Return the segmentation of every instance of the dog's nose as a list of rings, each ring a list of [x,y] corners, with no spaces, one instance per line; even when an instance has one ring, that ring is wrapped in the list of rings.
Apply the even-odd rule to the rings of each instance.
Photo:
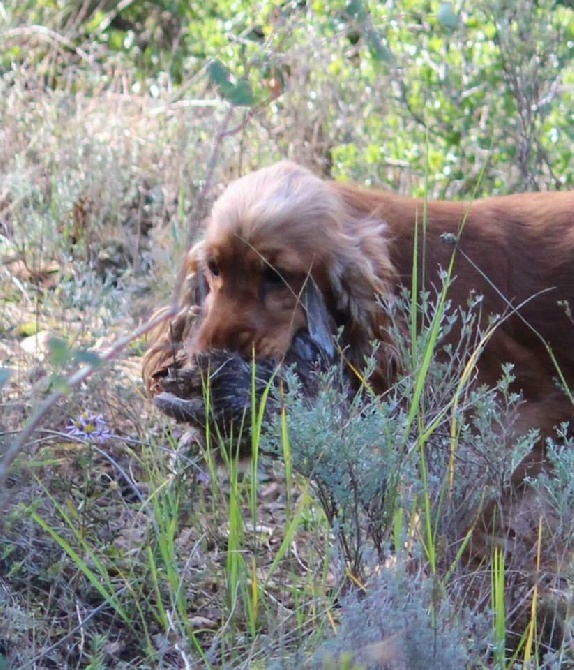
[[[217,349],[222,349],[247,355],[252,353],[253,344],[255,339],[254,330],[241,323],[235,323],[231,324],[225,323],[221,320],[214,321],[209,319],[201,326],[198,336],[198,349],[201,351],[207,351]]]

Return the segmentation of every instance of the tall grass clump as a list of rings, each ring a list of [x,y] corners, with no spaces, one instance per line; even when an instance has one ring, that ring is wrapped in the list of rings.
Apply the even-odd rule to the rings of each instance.
[[[413,532],[413,522],[433,531],[424,541],[431,544],[439,531],[456,537],[484,497],[491,499],[531,447],[531,436],[515,441],[512,432],[512,417],[520,403],[520,397],[508,391],[513,375],[509,368],[496,389],[460,387],[460,381],[468,355],[478,340],[475,327],[479,304],[469,304],[468,310],[453,313],[447,303],[437,331],[429,318],[436,300],[428,292],[421,294],[419,305],[412,305],[405,294],[397,309],[397,318],[405,319],[411,309],[417,309],[423,325],[417,344],[417,360],[399,333],[397,340],[407,373],[382,397],[373,396],[368,387],[369,365],[363,374],[364,384],[355,396],[349,396],[348,382],[339,368],[322,375],[316,399],[305,398],[295,376],[288,377],[288,391],[281,397],[286,411],[273,419],[264,447],[279,454],[287,438],[293,468],[313,481],[324,509],[333,526],[348,567],[357,575],[362,575],[367,554],[372,550],[379,561],[388,557],[389,546],[401,538],[393,536],[400,527],[405,538]],[[417,408],[413,409],[410,403],[424,373],[423,392]],[[454,345],[443,343],[456,324],[462,335]],[[433,350],[430,366],[422,366],[430,346]],[[433,349],[441,350],[442,354],[437,360]],[[500,448],[503,443],[509,444],[509,452]],[[426,511],[421,518],[421,504]],[[452,424],[458,427],[452,435]]]
[[[278,453],[288,439],[292,468],[309,479],[332,530],[334,541],[331,560],[346,593],[355,595],[354,611],[367,615],[374,602],[380,602],[382,622],[394,610],[396,619],[417,620],[424,610],[430,628],[414,641],[418,626],[401,631],[401,644],[412,654],[406,667],[417,667],[416,653],[424,660],[432,628],[447,611],[456,619],[460,637],[447,641],[435,635],[436,664],[431,667],[455,667],[465,653],[477,654],[475,624],[480,618],[482,659],[494,653],[500,666],[513,657],[506,616],[520,601],[508,596],[514,578],[506,575],[504,554],[490,555],[491,564],[473,568],[493,577],[470,583],[462,559],[481,511],[503,500],[517,466],[532,449],[537,437],[535,432],[516,437],[512,426],[522,399],[511,391],[512,368],[506,368],[496,388],[474,387],[462,383],[471,356],[485,336],[476,329],[480,300],[470,302],[467,309],[454,312],[446,301],[436,328],[437,296],[423,291],[416,305],[405,295],[397,307],[397,319],[410,319],[410,311],[416,308],[421,329],[414,348],[398,336],[407,373],[382,397],[373,397],[368,388],[369,368],[365,370],[363,387],[352,398],[339,367],[322,376],[317,398],[305,398],[293,377],[288,377],[288,390],[283,394],[284,414],[271,420],[264,448]],[[356,614],[355,622],[340,639],[339,654],[345,650],[343,640],[361,639],[368,649],[380,633],[379,644],[396,646],[394,627],[371,628],[368,636],[358,624],[362,615]],[[390,582],[400,592],[404,588],[412,595],[399,606],[387,592]],[[462,335],[452,346],[444,342],[455,325]],[[347,611],[343,606],[341,624],[345,631]],[[414,390],[421,386],[420,374],[425,374],[420,397]],[[404,586],[412,578],[419,586]],[[418,405],[413,411],[412,398],[418,397]],[[467,588],[474,583],[471,602]],[[346,650],[353,652],[358,648],[352,645]]]

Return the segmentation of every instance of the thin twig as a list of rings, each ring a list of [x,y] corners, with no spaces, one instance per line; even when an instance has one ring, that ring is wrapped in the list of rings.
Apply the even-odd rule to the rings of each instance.
[[[222,145],[225,138],[235,135],[243,130],[254,115],[261,107],[263,104],[252,108],[245,116],[242,122],[231,128],[229,127],[233,114],[235,108],[230,105],[227,110],[215,137],[211,157],[208,163],[207,168],[206,177],[197,198],[192,219],[194,224],[189,227],[186,242],[186,248],[191,249],[193,232],[197,227],[200,222],[200,218],[203,211],[208,194],[212,187],[213,178],[220,155]],[[172,300],[172,309],[177,310],[180,303],[180,293],[184,283],[185,276],[188,271],[185,263],[181,267],[180,275],[176,283],[176,288]]]
[[[234,108],[229,106],[222,122],[220,128],[215,137],[214,144],[211,157],[208,163],[206,177],[203,185],[198,195],[194,213],[194,222],[197,223],[204,206],[207,195],[211,187],[214,173],[218,161],[223,140],[228,135],[228,127],[232,117]],[[191,246],[192,241],[191,237],[193,228],[191,226],[188,232],[187,249]]]
[[[4,40],[12,38],[18,38],[22,37],[29,38],[36,37],[69,50],[75,53],[88,63],[93,64],[93,58],[87,52],[73,44],[73,42],[57,32],[43,25],[32,25],[28,26],[12,28],[3,32],[2,36]]]

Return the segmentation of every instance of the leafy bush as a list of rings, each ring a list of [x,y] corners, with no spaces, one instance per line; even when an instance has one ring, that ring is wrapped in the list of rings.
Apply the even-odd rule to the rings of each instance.
[[[362,589],[357,589],[341,602],[341,625],[336,635],[324,643],[316,655],[316,668],[343,667],[330,665],[341,658],[349,657],[362,668],[398,667],[413,670],[457,670],[479,662],[480,657],[486,660],[490,638],[488,618],[465,608],[455,609],[441,593],[441,587],[415,570],[407,573],[403,564],[385,568]]]
[[[424,549],[434,568],[453,562],[460,541],[480,506],[496,499],[525,455],[531,450],[535,434],[517,438],[512,433],[512,422],[521,398],[508,390],[512,379],[510,368],[495,389],[483,388],[469,390],[462,382],[469,357],[480,339],[476,334],[476,316],[479,303],[471,305],[467,312],[452,314],[447,304],[435,333],[432,314],[437,314],[435,299],[425,292],[418,307],[406,297],[398,308],[404,321],[411,321],[410,306],[426,324],[411,349],[401,337],[404,377],[381,398],[371,396],[367,385],[352,399],[338,368],[322,377],[317,398],[306,398],[294,376],[288,377],[288,391],[276,402],[283,403],[286,412],[273,420],[262,442],[263,448],[282,455],[287,449],[294,468],[315,482],[318,496],[338,542],[347,569],[360,580],[365,578],[374,563],[384,562],[389,557],[389,547],[401,548],[414,533],[418,536],[417,551]],[[463,331],[455,347],[443,343],[457,321]],[[418,386],[425,390],[417,405],[412,404]],[[423,368],[430,347],[432,366]],[[437,547],[450,548],[441,558],[436,552]]]
[[[420,194],[424,192],[450,197],[543,188],[567,188],[574,183],[569,111],[572,107],[572,7],[558,0],[504,2],[489,0],[467,9],[455,3],[412,0],[400,4],[334,0],[310,3],[263,1],[257,4],[219,0],[206,6],[184,2],[85,3],[79,8],[61,8],[57,2],[8,4],[4,17],[4,37],[11,45],[4,64],[32,61],[44,69],[52,86],[65,87],[72,70],[77,87],[87,67],[90,82],[94,65],[99,68],[98,83],[104,76],[113,84],[113,69],[131,71],[132,93],[148,92],[157,99],[175,83],[185,82],[186,96],[202,99],[215,93],[239,107],[247,106],[256,124],[244,128],[247,136],[264,140],[264,145],[242,157],[248,167],[285,153],[329,174],[375,183],[387,183],[393,188]],[[51,34],[26,23],[50,26]]]
[[[294,377],[288,377],[288,389],[281,395],[285,413],[272,418],[261,447],[285,456],[290,465],[312,481],[335,539],[333,562],[346,592],[357,594],[353,605],[342,610],[342,631],[336,653],[369,649],[369,653],[390,653],[398,638],[408,657],[405,667],[419,667],[426,657],[436,667],[462,667],[460,654],[489,654],[487,649],[469,651],[472,639],[487,639],[472,632],[477,620],[491,622],[492,648],[500,648],[498,662],[505,662],[505,645],[517,644],[508,631],[536,625],[545,644],[569,632],[571,616],[568,587],[557,597],[558,582],[569,579],[569,546],[573,476],[568,459],[558,468],[558,482],[547,474],[539,479],[531,495],[543,490],[539,500],[546,500],[553,491],[550,510],[561,509],[562,524],[549,523],[556,535],[545,540],[556,546],[543,554],[565,556],[559,565],[545,563],[539,576],[524,572],[523,556],[511,556],[505,570],[489,553],[488,545],[514,540],[497,534],[490,539],[475,579],[464,555],[470,534],[482,511],[498,504],[509,505],[510,478],[538,439],[537,432],[516,436],[512,426],[522,399],[511,391],[512,371],[508,367],[496,388],[468,388],[468,362],[485,335],[476,332],[476,317],[481,301],[470,304],[468,311],[452,314],[448,305],[439,309],[440,299],[423,292],[418,305],[405,298],[397,309],[408,324],[414,309],[423,325],[420,337],[402,351],[406,375],[381,398],[371,397],[367,384],[351,401],[339,368],[322,376],[317,398],[305,398]],[[435,639],[436,648],[428,642],[434,627],[447,610],[461,626],[452,637]],[[531,579],[542,580],[535,623],[529,624]],[[448,335],[457,322],[463,332],[455,346],[446,344]],[[490,533],[519,532],[524,518]],[[500,600],[491,600],[491,575],[498,575]],[[408,598],[397,605],[394,588]],[[380,623],[370,623],[377,603]],[[373,581],[374,575],[383,575],[384,587]],[[428,629],[415,623],[424,618]]]

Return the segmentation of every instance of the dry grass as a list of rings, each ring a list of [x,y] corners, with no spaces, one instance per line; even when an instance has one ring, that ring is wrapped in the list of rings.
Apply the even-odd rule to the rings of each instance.
[[[198,234],[199,223],[223,185],[241,172],[287,155],[322,172],[387,183],[406,192],[455,195],[472,192],[489,150],[461,156],[458,165],[465,178],[442,181],[420,169],[422,148],[414,145],[410,154],[386,157],[374,135],[393,143],[396,154],[420,125],[406,107],[403,117],[393,116],[398,101],[389,97],[401,68],[376,76],[377,88],[364,84],[374,63],[355,70],[359,52],[345,39],[329,40],[295,16],[294,28],[299,40],[286,55],[275,42],[275,64],[289,72],[289,84],[281,97],[261,109],[229,109],[196,74],[176,88],[168,77],[154,79],[152,92],[119,60],[100,58],[97,73],[90,55],[52,45],[0,77],[0,362],[12,375],[0,389],[0,455],[4,454],[51,392],[61,393],[35,421],[35,431],[15,457],[6,480],[0,529],[0,668],[182,668],[353,667],[352,658],[318,661],[313,652],[339,625],[339,602],[344,566],[325,517],[307,481],[286,474],[280,459],[261,458],[257,474],[218,469],[200,456],[192,438],[154,411],[145,397],[139,375],[143,337],[115,349],[110,361],[70,389],[63,380],[78,369],[87,350],[101,355],[145,323],[156,307],[168,301],[183,251]],[[411,601],[428,588],[428,574],[423,570],[405,591],[379,611],[392,620],[396,606],[408,614]],[[473,635],[484,626],[466,620],[462,634],[457,627],[456,645],[477,648],[475,667],[495,667],[492,659]],[[365,658],[399,669],[402,656],[390,652],[403,630],[380,643],[365,645]],[[70,424],[101,413],[107,437],[70,435]],[[512,183],[513,167],[497,165],[486,186]],[[342,648],[355,652],[357,625],[343,625]],[[29,46],[39,37],[19,29],[5,38]],[[444,615],[448,631],[463,619],[461,607]],[[417,616],[429,615],[436,593],[417,604]],[[47,86],[55,70],[61,74],[60,87]],[[555,667],[570,667],[559,651]],[[54,335],[66,344],[59,348],[49,344]],[[307,47],[312,38],[314,53],[310,64]]]
[[[146,667],[249,666],[269,648],[275,655],[306,638],[322,616],[335,582],[323,565],[327,528],[303,484],[289,494],[280,465],[262,462],[257,488],[258,514],[241,531],[239,552],[245,557],[244,573],[231,585],[227,550],[232,520],[229,484],[219,487],[195,449],[179,448],[180,433],[149,407],[139,378],[143,340],[136,340],[105,366],[54,403],[37,422],[36,432],[15,459],[8,477],[1,536],[0,649],[12,668]],[[232,134],[214,143],[213,128],[224,130],[225,111],[216,102],[195,107],[108,90],[92,96],[32,91],[21,81],[9,89],[1,104],[8,120],[2,134],[0,317],[0,352],[12,377],[2,389],[0,440],[5,449],[45,399],[79,363],[70,353],[102,352],[143,323],[172,289],[180,256],[228,170],[243,131],[231,127],[243,119],[226,119]],[[83,417],[101,414],[110,435],[104,441],[69,434],[70,425]],[[249,579],[257,595],[257,612],[246,612],[233,592]],[[236,502],[248,519],[253,481],[236,482]],[[310,527],[283,544],[295,512]],[[65,341],[63,360],[49,348],[51,336]],[[252,633],[265,633],[257,643]]]

